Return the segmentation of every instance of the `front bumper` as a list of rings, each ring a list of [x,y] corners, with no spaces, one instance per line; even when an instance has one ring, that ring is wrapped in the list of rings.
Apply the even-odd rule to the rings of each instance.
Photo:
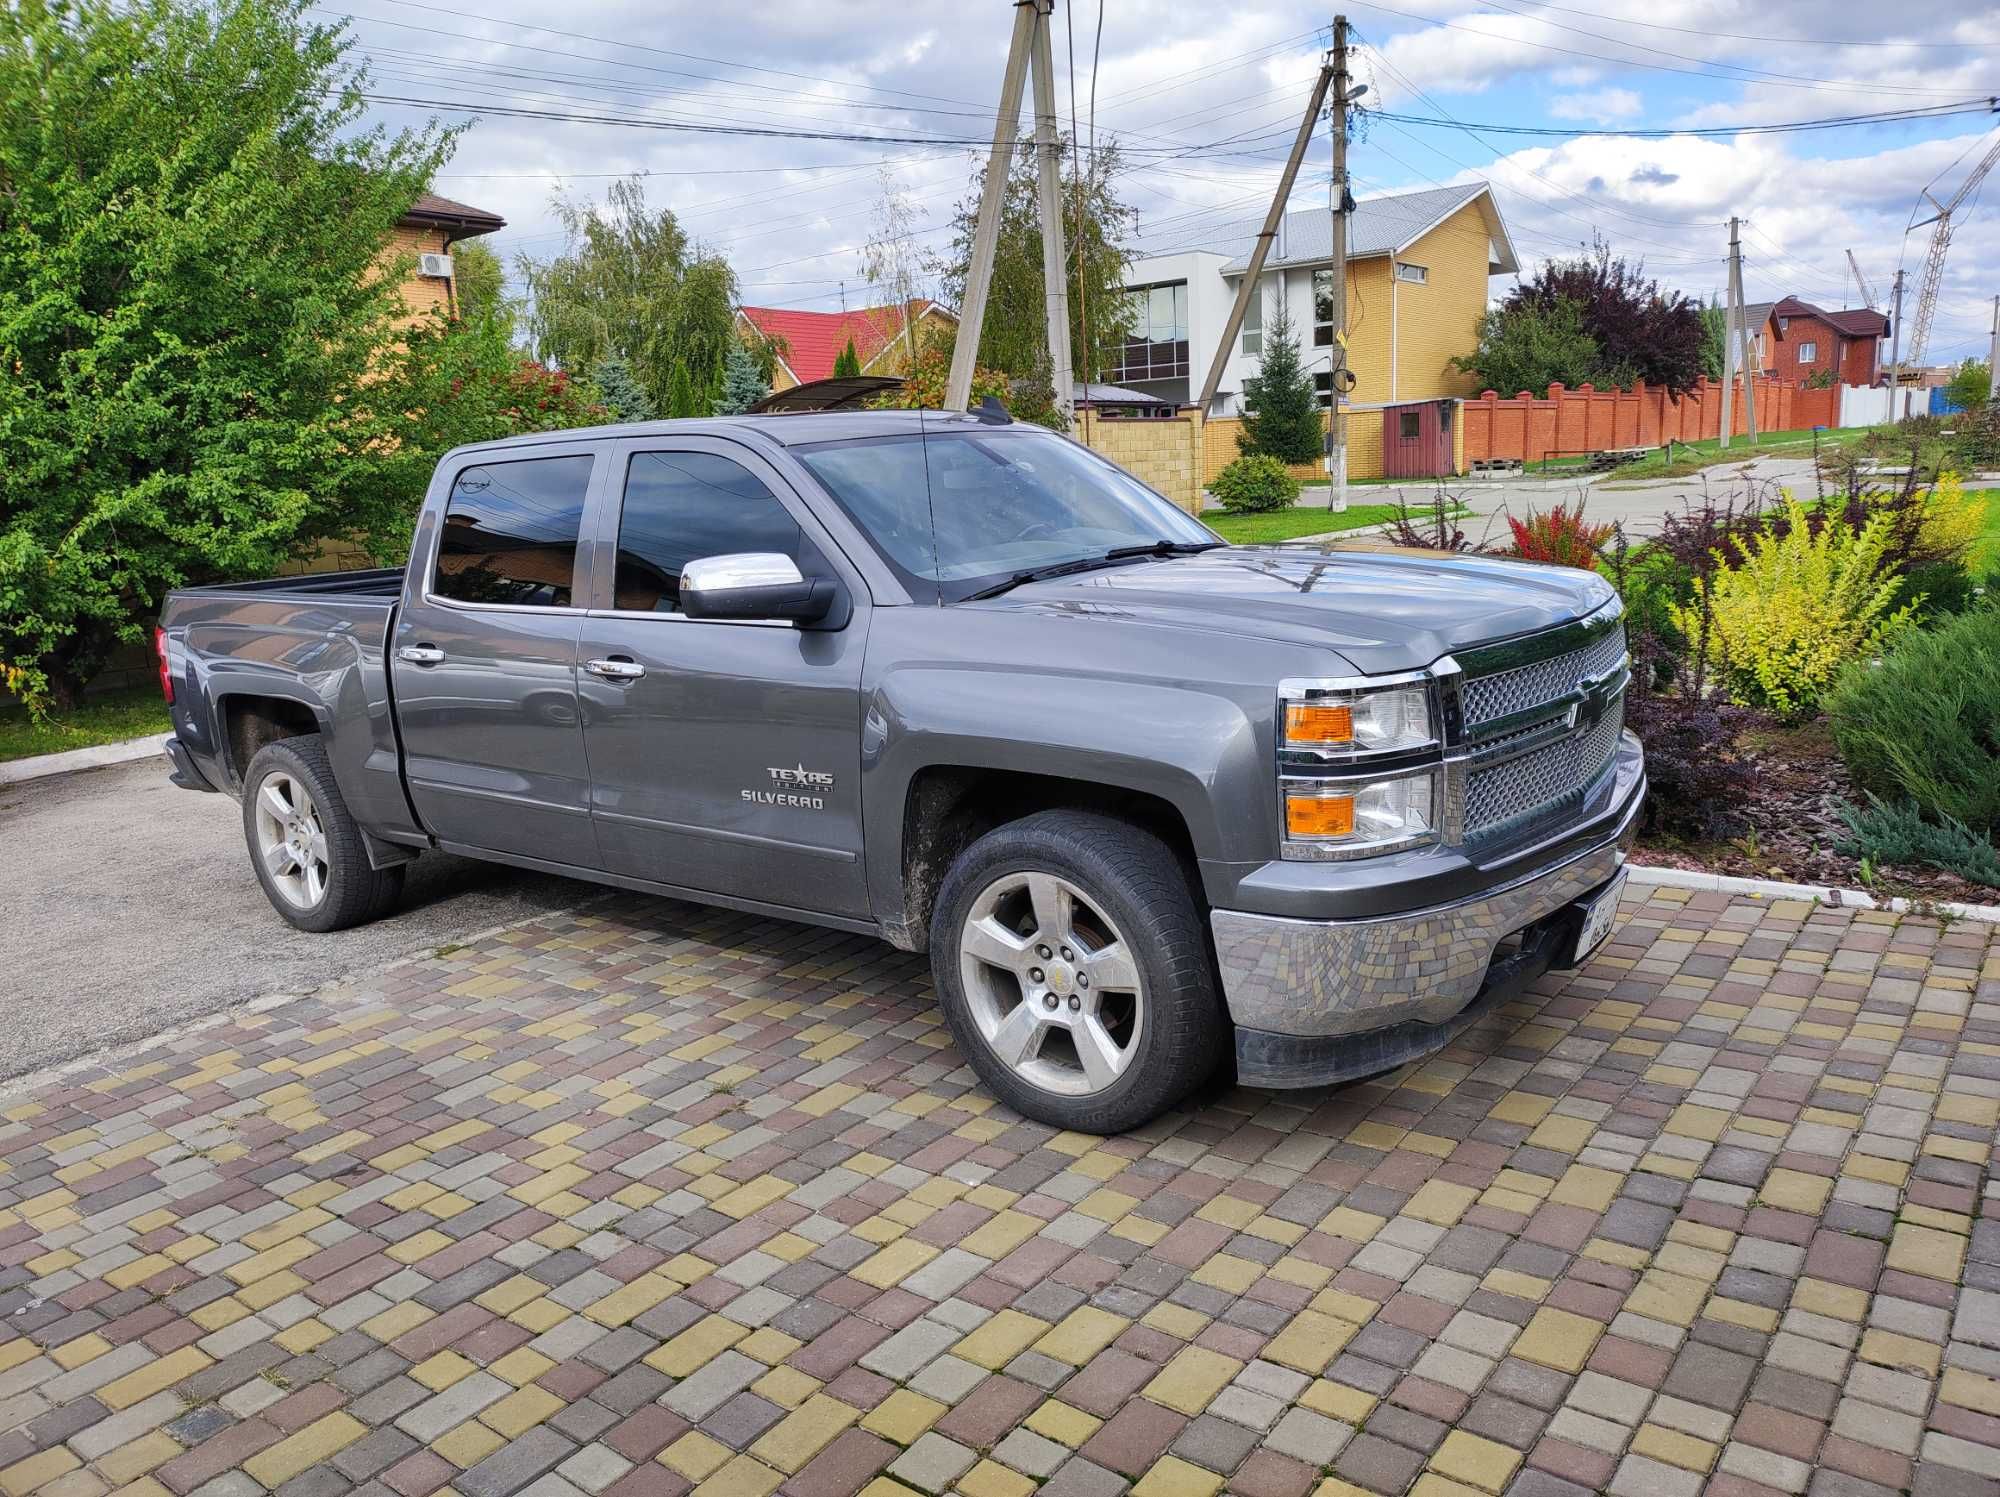
[[[1594,834],[1578,852],[1572,829],[1557,860],[1466,897],[1416,910],[1356,919],[1310,920],[1224,909],[1210,915],[1223,990],[1237,1032],[1238,1079],[1247,1086],[1288,1087],[1322,1085],[1380,1072],[1442,1048],[1478,1018],[1572,954],[1577,930],[1572,907],[1616,876],[1635,841],[1646,784],[1638,742],[1627,733],[1620,745],[1607,795],[1589,822]]]

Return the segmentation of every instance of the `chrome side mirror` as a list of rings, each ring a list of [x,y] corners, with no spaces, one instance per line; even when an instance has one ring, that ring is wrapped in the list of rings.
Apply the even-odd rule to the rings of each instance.
[[[837,597],[837,584],[830,579],[806,579],[791,557],[778,553],[737,553],[694,559],[685,565],[679,581],[680,610],[689,618],[700,620],[781,620],[801,624],[817,623],[828,615]]]

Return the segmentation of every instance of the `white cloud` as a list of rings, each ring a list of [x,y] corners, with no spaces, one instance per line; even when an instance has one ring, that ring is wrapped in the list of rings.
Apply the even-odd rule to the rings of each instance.
[[[1618,87],[1608,87],[1587,93],[1560,95],[1549,102],[1548,114],[1554,118],[1606,124],[1639,116],[1644,107],[1642,97],[1634,90]]]

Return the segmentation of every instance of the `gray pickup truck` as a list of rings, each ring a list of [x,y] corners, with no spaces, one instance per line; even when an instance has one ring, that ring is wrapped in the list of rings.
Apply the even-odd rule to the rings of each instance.
[[[451,452],[430,484],[406,568],[178,590],[156,640],[176,733],[167,748],[176,784],[239,798],[252,867],[278,914],[304,930],[337,930],[388,911],[410,860],[432,848],[871,935],[930,955],[937,993],[960,1048],[993,1093],[1030,1118],[1100,1133],[1142,1124],[1232,1062],[1244,1085],[1300,1088],[1377,1073],[1433,1051],[1547,969],[1576,965],[1607,933],[1646,784],[1638,742],[1621,728],[1628,661],[1619,600],[1594,574],[1504,561],[1233,547],[1126,473],[1066,438],[995,415],[853,412],[657,423],[525,437]]]

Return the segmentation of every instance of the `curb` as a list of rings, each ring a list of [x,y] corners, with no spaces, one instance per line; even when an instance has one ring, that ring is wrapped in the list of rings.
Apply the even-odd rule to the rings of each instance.
[[[1805,899],[1835,907],[1883,910],[1900,914],[1945,914],[1951,918],[2000,925],[2000,904],[1925,903],[1920,906],[1902,897],[1882,899],[1862,891],[1828,886],[1820,886],[1627,863],[1632,884],[1747,895],[1762,898]]]
[[[68,751],[29,757],[0,763],[0,786],[23,782],[92,768],[137,761],[159,755],[163,746],[173,735],[169,732]]]

